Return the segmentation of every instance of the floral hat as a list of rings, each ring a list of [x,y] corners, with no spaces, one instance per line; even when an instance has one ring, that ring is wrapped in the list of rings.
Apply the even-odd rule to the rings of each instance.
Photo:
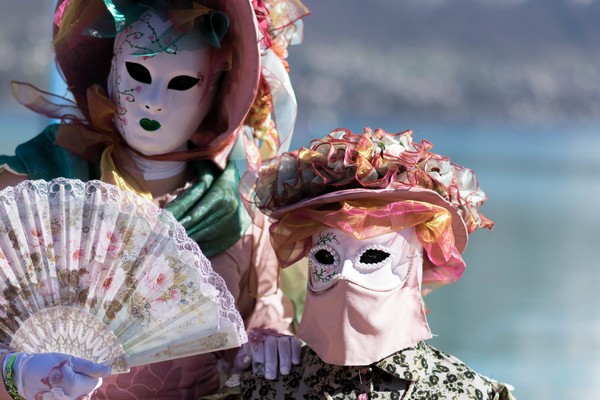
[[[68,121],[69,127],[60,145],[87,159],[98,155],[97,148],[119,139],[117,134],[108,131],[112,121],[111,103],[104,98],[113,50],[114,36],[148,9],[164,10],[180,35],[198,24],[206,35],[205,44],[220,48],[227,54],[229,67],[222,77],[218,94],[211,112],[200,128],[203,133],[192,136],[194,149],[152,157],[164,160],[185,160],[210,158],[223,167],[243,126],[250,127],[251,139],[264,141],[276,149],[284,145],[286,135],[291,135],[291,123],[284,121],[283,115],[290,114],[290,109],[278,109],[278,104],[283,103],[292,107],[291,113],[295,115],[295,102],[276,101],[278,97],[287,94],[294,97],[287,73],[287,46],[299,41],[302,34],[301,18],[309,13],[299,0],[58,0],[54,17],[54,47],[57,63],[75,100],[77,108],[84,114],[81,118],[73,118],[72,111],[75,107],[53,107],[47,93],[38,90],[37,97],[30,94],[30,86],[17,84],[12,87],[18,100],[35,111]],[[272,114],[280,114],[283,123],[275,127]]]
[[[312,235],[327,228],[341,229],[359,240],[415,226],[417,235],[427,255],[424,259],[423,286],[425,291],[458,280],[466,267],[460,254],[465,250],[469,234],[479,227],[492,229],[494,223],[479,212],[479,207],[488,199],[479,186],[477,178],[473,171],[453,163],[447,158],[430,151],[432,144],[424,140],[420,143],[413,142],[411,130],[393,135],[380,129],[374,131],[366,127],[362,136],[345,129],[336,129],[324,138],[312,141],[308,148],[286,153],[265,163],[260,170],[255,185],[253,203],[272,219],[271,238],[281,265],[286,267],[304,257],[312,246]]]

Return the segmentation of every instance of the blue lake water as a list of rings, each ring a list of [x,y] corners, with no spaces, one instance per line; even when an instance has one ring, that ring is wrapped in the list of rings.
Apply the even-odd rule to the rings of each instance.
[[[600,388],[600,248],[597,235],[600,224],[600,137],[593,124],[566,124],[544,127],[517,126],[501,127],[497,124],[413,124],[402,126],[380,126],[390,131],[413,128],[416,140],[427,139],[434,144],[433,151],[449,156],[455,162],[475,170],[489,199],[481,210],[497,224],[492,231],[478,231],[473,234],[464,256],[467,263],[467,270],[462,280],[455,285],[439,289],[426,298],[432,331],[437,335],[432,341],[433,345],[458,357],[483,374],[513,384],[518,399],[570,399],[597,398]],[[19,115],[0,115],[3,131],[0,142],[0,153],[12,153],[15,145],[31,137],[45,124],[30,114]],[[296,147],[307,143],[310,138],[324,135],[329,128],[313,127],[314,136],[297,131],[293,142]],[[344,125],[356,131],[362,130],[362,125],[352,123]]]

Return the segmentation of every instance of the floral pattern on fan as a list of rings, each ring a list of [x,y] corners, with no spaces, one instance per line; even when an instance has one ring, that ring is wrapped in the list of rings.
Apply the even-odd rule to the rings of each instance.
[[[184,229],[169,212],[136,195],[99,181],[84,182],[60,178],[52,181],[27,181],[0,193],[0,342],[19,348],[27,345],[27,351],[58,351],[72,354],[80,348],[100,348],[85,354],[85,358],[98,362],[113,363],[114,372],[126,370],[126,365],[133,366],[238,346],[247,340],[243,324],[232,297],[220,276],[215,273],[195,242],[187,236]],[[117,338],[123,350],[112,352],[91,343],[93,337],[102,337],[107,344],[111,335]],[[48,338],[59,333],[63,335],[59,348],[47,349]],[[49,321],[56,318],[64,324],[59,329]],[[85,334],[86,328],[94,323],[93,334]],[[50,313],[52,318],[41,317]]]

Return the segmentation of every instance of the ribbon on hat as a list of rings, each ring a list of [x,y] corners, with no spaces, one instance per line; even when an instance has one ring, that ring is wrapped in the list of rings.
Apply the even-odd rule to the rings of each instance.
[[[229,18],[223,11],[214,11],[194,0],[177,1],[172,4],[162,0],[103,0],[105,6],[109,13],[102,16],[85,28],[83,34],[101,38],[113,37],[139,19],[147,10],[164,11],[164,16],[169,19],[173,27],[162,34],[157,41],[158,45],[150,53],[146,52],[139,55],[151,55],[166,51],[178,41],[196,25],[203,34],[205,40],[197,44],[199,48],[206,46],[220,48],[223,39],[229,27]],[[170,43],[166,50],[159,43]]]
[[[425,202],[412,200],[390,201],[379,199],[375,197],[365,199],[349,199],[331,202],[328,207],[316,208],[309,206],[288,212],[270,226],[271,241],[280,265],[285,268],[305,257],[312,245],[312,235],[325,229],[333,228],[341,230],[357,239],[362,240],[393,232],[397,232],[410,227],[415,227],[417,236],[426,253],[423,275],[423,283],[427,290],[457,281],[465,270],[465,263],[456,247],[452,224],[452,218],[448,210],[441,206]]]
[[[265,47],[270,48],[272,44],[270,35],[268,31],[269,25],[269,15],[270,13],[269,8],[266,2],[262,0],[252,0],[252,5],[257,19],[257,23],[259,30],[263,35],[262,42]]]
[[[297,114],[297,104],[294,91],[288,73],[289,67],[286,60],[288,46],[301,43],[303,31],[302,18],[310,13],[300,0],[252,0],[252,4],[257,20],[261,49],[261,80],[256,98],[247,116],[242,136],[245,152],[234,151],[232,159],[246,159],[248,168],[240,183],[240,194],[250,214],[254,215],[254,209],[249,198],[262,161],[280,155],[289,150]]]
[[[194,1],[190,8],[184,9],[170,9],[167,11],[170,20],[178,31],[185,33],[189,32],[197,24],[203,34],[211,46],[217,48],[221,48],[221,43],[226,33],[229,26],[229,18],[224,12],[218,11],[214,11]]]

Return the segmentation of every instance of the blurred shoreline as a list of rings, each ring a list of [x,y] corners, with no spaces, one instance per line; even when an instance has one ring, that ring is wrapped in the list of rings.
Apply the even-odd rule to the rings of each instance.
[[[303,0],[312,13],[304,18],[304,44],[289,48],[290,73],[296,92],[302,118],[312,121],[339,121],[344,114],[391,120],[399,114],[440,121],[503,119],[523,123],[542,123],[575,119],[600,119],[600,54],[597,50],[600,43],[600,2],[595,0],[406,0],[400,1],[372,0],[367,3],[359,0],[347,0],[343,3]],[[0,14],[0,104],[4,108],[10,105],[10,80],[22,80],[49,90],[51,56],[50,39],[52,6],[50,1],[40,7],[37,0],[22,0],[11,5],[11,11]]]

